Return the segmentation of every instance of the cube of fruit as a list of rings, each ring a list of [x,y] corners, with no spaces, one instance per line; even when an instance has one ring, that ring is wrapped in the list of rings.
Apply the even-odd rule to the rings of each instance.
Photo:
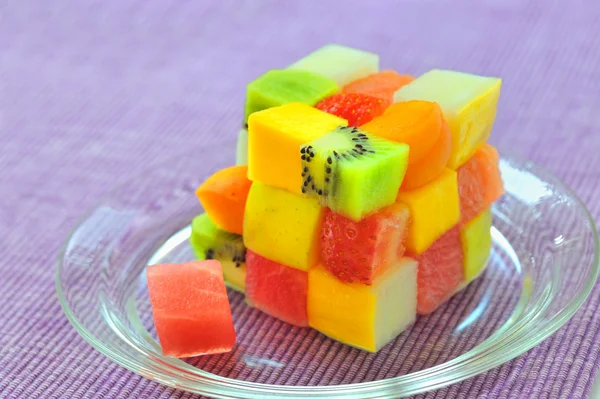
[[[236,336],[226,290],[219,261],[214,260],[196,261],[181,264],[171,264],[151,265],[146,268],[149,293],[156,330],[164,355],[182,358],[206,354],[224,353],[231,350],[235,343]]]
[[[302,161],[302,192],[309,196],[319,198],[322,205],[330,208],[335,212],[357,221],[369,214],[394,203],[406,170],[409,154],[409,147],[405,144],[389,141],[366,133],[358,128],[341,127],[325,135],[303,145],[298,156]]]
[[[288,69],[310,71],[324,76],[336,81],[340,87],[355,80],[377,72],[379,68],[379,56],[373,53],[344,46],[335,44],[328,44],[311,53],[305,57],[289,66]]]
[[[301,161],[299,155],[299,150],[301,145],[323,135],[339,126],[346,126],[347,122],[343,119],[326,113],[304,104],[292,103],[255,113],[249,118],[249,150],[248,175],[249,179],[273,186],[285,189],[293,193],[301,194],[302,179],[301,174]]]
[[[391,105],[391,101],[365,94],[357,93],[339,93],[326,98],[317,104],[316,108],[325,112],[338,116],[347,120],[349,126],[353,127],[360,126],[368,122],[374,118],[382,114],[389,105]]]
[[[405,251],[404,243],[409,222],[409,212],[406,206],[400,203],[396,203],[364,218],[360,221],[356,222],[335,213],[327,208],[325,212],[321,237],[321,257],[323,264],[328,271],[342,281],[350,282],[359,281],[370,286],[376,277],[382,274],[391,266],[397,263]]]
[[[464,281],[468,283],[473,280],[485,269],[492,245],[491,229],[492,225],[492,214],[491,209],[487,209],[473,219],[465,225],[461,227],[461,239],[464,256]]]
[[[394,93],[403,86],[413,81],[415,79],[410,75],[402,75],[392,70],[384,70],[353,81],[342,87],[342,93],[359,93],[366,94],[380,98],[386,101],[393,101]]]
[[[307,300],[308,272],[289,267],[270,260],[248,250],[247,255],[246,300],[248,304],[284,321],[299,326],[308,326],[307,313]]]
[[[459,222],[460,211],[456,172],[446,168],[439,177],[426,185],[416,189],[407,191],[399,191],[398,200],[409,207],[411,220],[406,241],[407,254],[418,255],[424,252],[430,245],[447,231]]]
[[[480,145],[488,139],[496,116],[496,109],[501,87],[501,79],[497,78],[480,76],[454,71],[434,69],[422,75],[409,84],[402,87],[394,94],[394,101],[399,102],[413,100],[425,100],[437,102],[441,106],[452,133],[453,139],[452,153],[449,162],[449,167],[455,169],[466,162],[470,158]]]
[[[443,120],[440,136],[437,141],[429,151],[419,161],[409,164],[401,189],[406,190],[411,190],[425,185],[436,179],[446,168],[447,163],[451,154],[452,144],[452,136],[447,123]]]
[[[246,250],[244,245],[242,236],[224,231],[216,227],[209,218],[208,214],[204,213],[195,217],[191,224],[191,228],[190,243],[198,260],[208,260],[213,259],[218,260],[221,264],[225,282],[234,289],[241,292],[245,292],[246,260],[245,262]]]
[[[246,122],[251,114],[255,112],[293,102],[298,102],[313,106],[324,98],[333,94],[339,90],[338,86],[335,81],[315,73],[308,71],[287,69],[285,70],[273,70],[269,71],[252,82],[248,84],[246,98],[245,114]]]
[[[308,321],[310,326],[338,341],[372,352],[376,352],[392,340],[414,322],[416,310],[416,296],[417,263],[409,258],[403,258],[375,280],[370,286],[359,283],[344,283],[332,275],[320,264],[309,270],[308,301]]]
[[[196,194],[200,201],[204,209],[216,226],[229,232],[241,235],[243,232],[243,222],[245,205],[249,190],[252,183],[247,177],[247,166],[233,166],[218,171],[211,176],[200,185],[196,191]]]
[[[451,153],[452,145],[452,136],[448,126],[443,117],[441,109],[437,103],[432,102],[415,100],[393,104],[380,116],[365,124],[361,128],[381,137],[394,141],[408,144],[410,148],[409,165],[402,186],[404,190],[408,190],[420,187],[435,179],[445,169]]]
[[[244,225],[244,242],[247,248],[267,258],[282,264],[300,269],[306,270],[318,261],[319,243],[319,235],[322,222],[323,210],[316,199],[308,198],[296,195],[284,190],[256,182],[252,186],[247,202]]]
[[[419,262],[417,283],[418,287],[417,306],[417,313],[423,315],[433,312],[435,310],[450,298],[453,294],[457,292],[463,280],[464,275],[463,268],[463,253],[459,228],[455,226],[438,239],[424,252],[414,259]]]
[[[238,134],[236,152],[236,165],[247,165],[248,161],[248,131],[246,128],[242,128]]]
[[[504,193],[504,189],[499,167],[499,155],[495,148],[486,143],[463,165],[457,169],[458,179],[458,185],[461,209],[461,224],[467,223],[490,206]]]
[[[361,126],[361,129],[365,130],[379,137],[393,141],[407,144],[410,148],[409,165],[421,160],[427,154],[428,154],[439,138],[442,130],[443,119],[442,112],[438,104],[427,101],[408,101],[410,102],[399,103],[391,105],[382,115],[375,118],[372,121]]]

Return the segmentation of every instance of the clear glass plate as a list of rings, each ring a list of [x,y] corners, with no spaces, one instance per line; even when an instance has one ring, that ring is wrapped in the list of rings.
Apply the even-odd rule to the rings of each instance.
[[[242,294],[229,291],[238,340],[232,353],[181,360],[162,356],[153,326],[144,271],[146,264],[192,260],[193,256],[188,244],[191,218],[202,211],[194,193],[195,188],[215,170],[232,164],[233,144],[203,148],[151,170],[112,192],[87,214],[69,237],[60,256],[56,277],[56,285],[60,302],[70,322],[91,345],[117,363],[141,375],[179,389],[220,398],[308,397],[315,398],[395,398],[438,389],[484,372],[525,352],[552,334],[576,312],[590,292],[598,276],[598,237],[593,221],[585,207],[572,191],[552,175],[530,162],[502,152],[501,169],[507,193],[494,207],[493,248],[487,269],[480,277],[433,314],[418,318],[416,324],[376,354],[367,353],[336,342],[311,329],[290,326],[245,305]]]

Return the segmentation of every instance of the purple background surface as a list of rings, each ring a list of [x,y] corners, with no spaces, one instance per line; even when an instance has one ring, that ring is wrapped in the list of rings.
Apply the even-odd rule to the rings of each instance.
[[[80,338],[61,312],[54,289],[54,264],[63,241],[84,211],[101,195],[140,172],[190,148],[233,139],[241,122],[245,84],[267,69],[285,66],[324,43],[336,42],[379,52],[383,66],[418,75],[433,67],[453,68],[505,78],[493,142],[516,150],[554,172],[579,194],[599,221],[600,121],[600,3],[596,0],[553,1],[483,0],[329,1],[280,2],[274,1],[36,1],[0,1],[0,334],[0,398],[189,398],[194,396],[169,389],[124,370],[96,352]],[[433,397],[586,397],[599,367],[600,290],[598,286],[580,312],[551,338],[511,362],[455,386],[427,395]]]

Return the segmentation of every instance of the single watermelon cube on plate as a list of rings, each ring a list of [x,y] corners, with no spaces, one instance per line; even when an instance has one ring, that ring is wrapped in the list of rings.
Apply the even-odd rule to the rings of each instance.
[[[150,298],[156,331],[164,354],[180,358],[228,352],[233,348],[236,338],[231,311],[224,282],[220,263],[214,259],[204,261],[194,261],[182,264],[160,264],[148,266],[146,270]]]
[[[308,326],[306,306],[308,285],[308,276],[307,272],[272,261],[248,249],[246,257],[247,266],[246,283],[246,299],[247,303],[271,315],[289,323],[299,326]]]

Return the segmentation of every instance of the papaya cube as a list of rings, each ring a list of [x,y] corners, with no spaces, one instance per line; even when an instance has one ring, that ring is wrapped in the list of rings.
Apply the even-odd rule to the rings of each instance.
[[[409,258],[402,258],[384,273],[375,279],[372,285],[365,285],[357,282],[351,283],[343,282],[331,274],[321,265],[311,268],[308,274],[308,290],[307,301],[309,326],[336,340],[355,347],[372,352],[376,352],[392,340],[414,322],[416,313],[417,293],[417,262]]]
[[[461,227],[461,239],[464,256],[463,262],[464,264],[464,281],[468,283],[475,279],[485,268],[491,250],[492,244],[491,230],[492,224],[492,216],[491,209],[488,208],[465,225]]]
[[[279,107],[275,107],[252,114],[249,119],[248,178],[253,181],[284,189],[296,194],[300,195],[302,184],[300,150],[301,145],[309,142],[333,130],[339,126],[347,126],[347,121],[343,119],[301,103],[291,103]]]
[[[496,114],[496,110],[502,82],[500,78],[487,77],[447,70],[434,69],[422,75],[409,84],[402,87],[394,94],[394,102],[400,102],[412,100],[424,100],[436,102],[441,106],[446,120],[452,133],[452,151],[448,165],[451,169],[456,169],[470,158],[480,145],[489,138]]]
[[[337,92],[339,89],[335,81],[319,74],[308,71],[287,69],[285,70],[272,70],[267,72],[255,80],[248,84],[246,96],[245,115],[246,122],[252,113],[273,107],[282,105],[287,103],[298,102],[310,105],[315,105],[321,100]]]
[[[407,205],[410,211],[411,220],[405,245],[408,253],[412,255],[418,255],[424,252],[430,245],[447,231],[459,222],[460,216],[460,210],[457,180],[457,172],[446,168],[435,180],[421,187],[411,190],[399,192],[397,200]]]
[[[296,195],[284,190],[256,182],[251,187],[246,206],[244,225],[244,242],[247,248],[264,257],[282,264],[302,270],[306,270],[318,261],[319,243],[319,233],[321,228],[324,211],[317,200]]]
[[[289,69],[310,71],[324,76],[337,82],[340,87],[345,85],[353,81],[378,72],[379,68],[379,56],[373,53],[336,44],[328,44],[311,53],[288,67]]]

